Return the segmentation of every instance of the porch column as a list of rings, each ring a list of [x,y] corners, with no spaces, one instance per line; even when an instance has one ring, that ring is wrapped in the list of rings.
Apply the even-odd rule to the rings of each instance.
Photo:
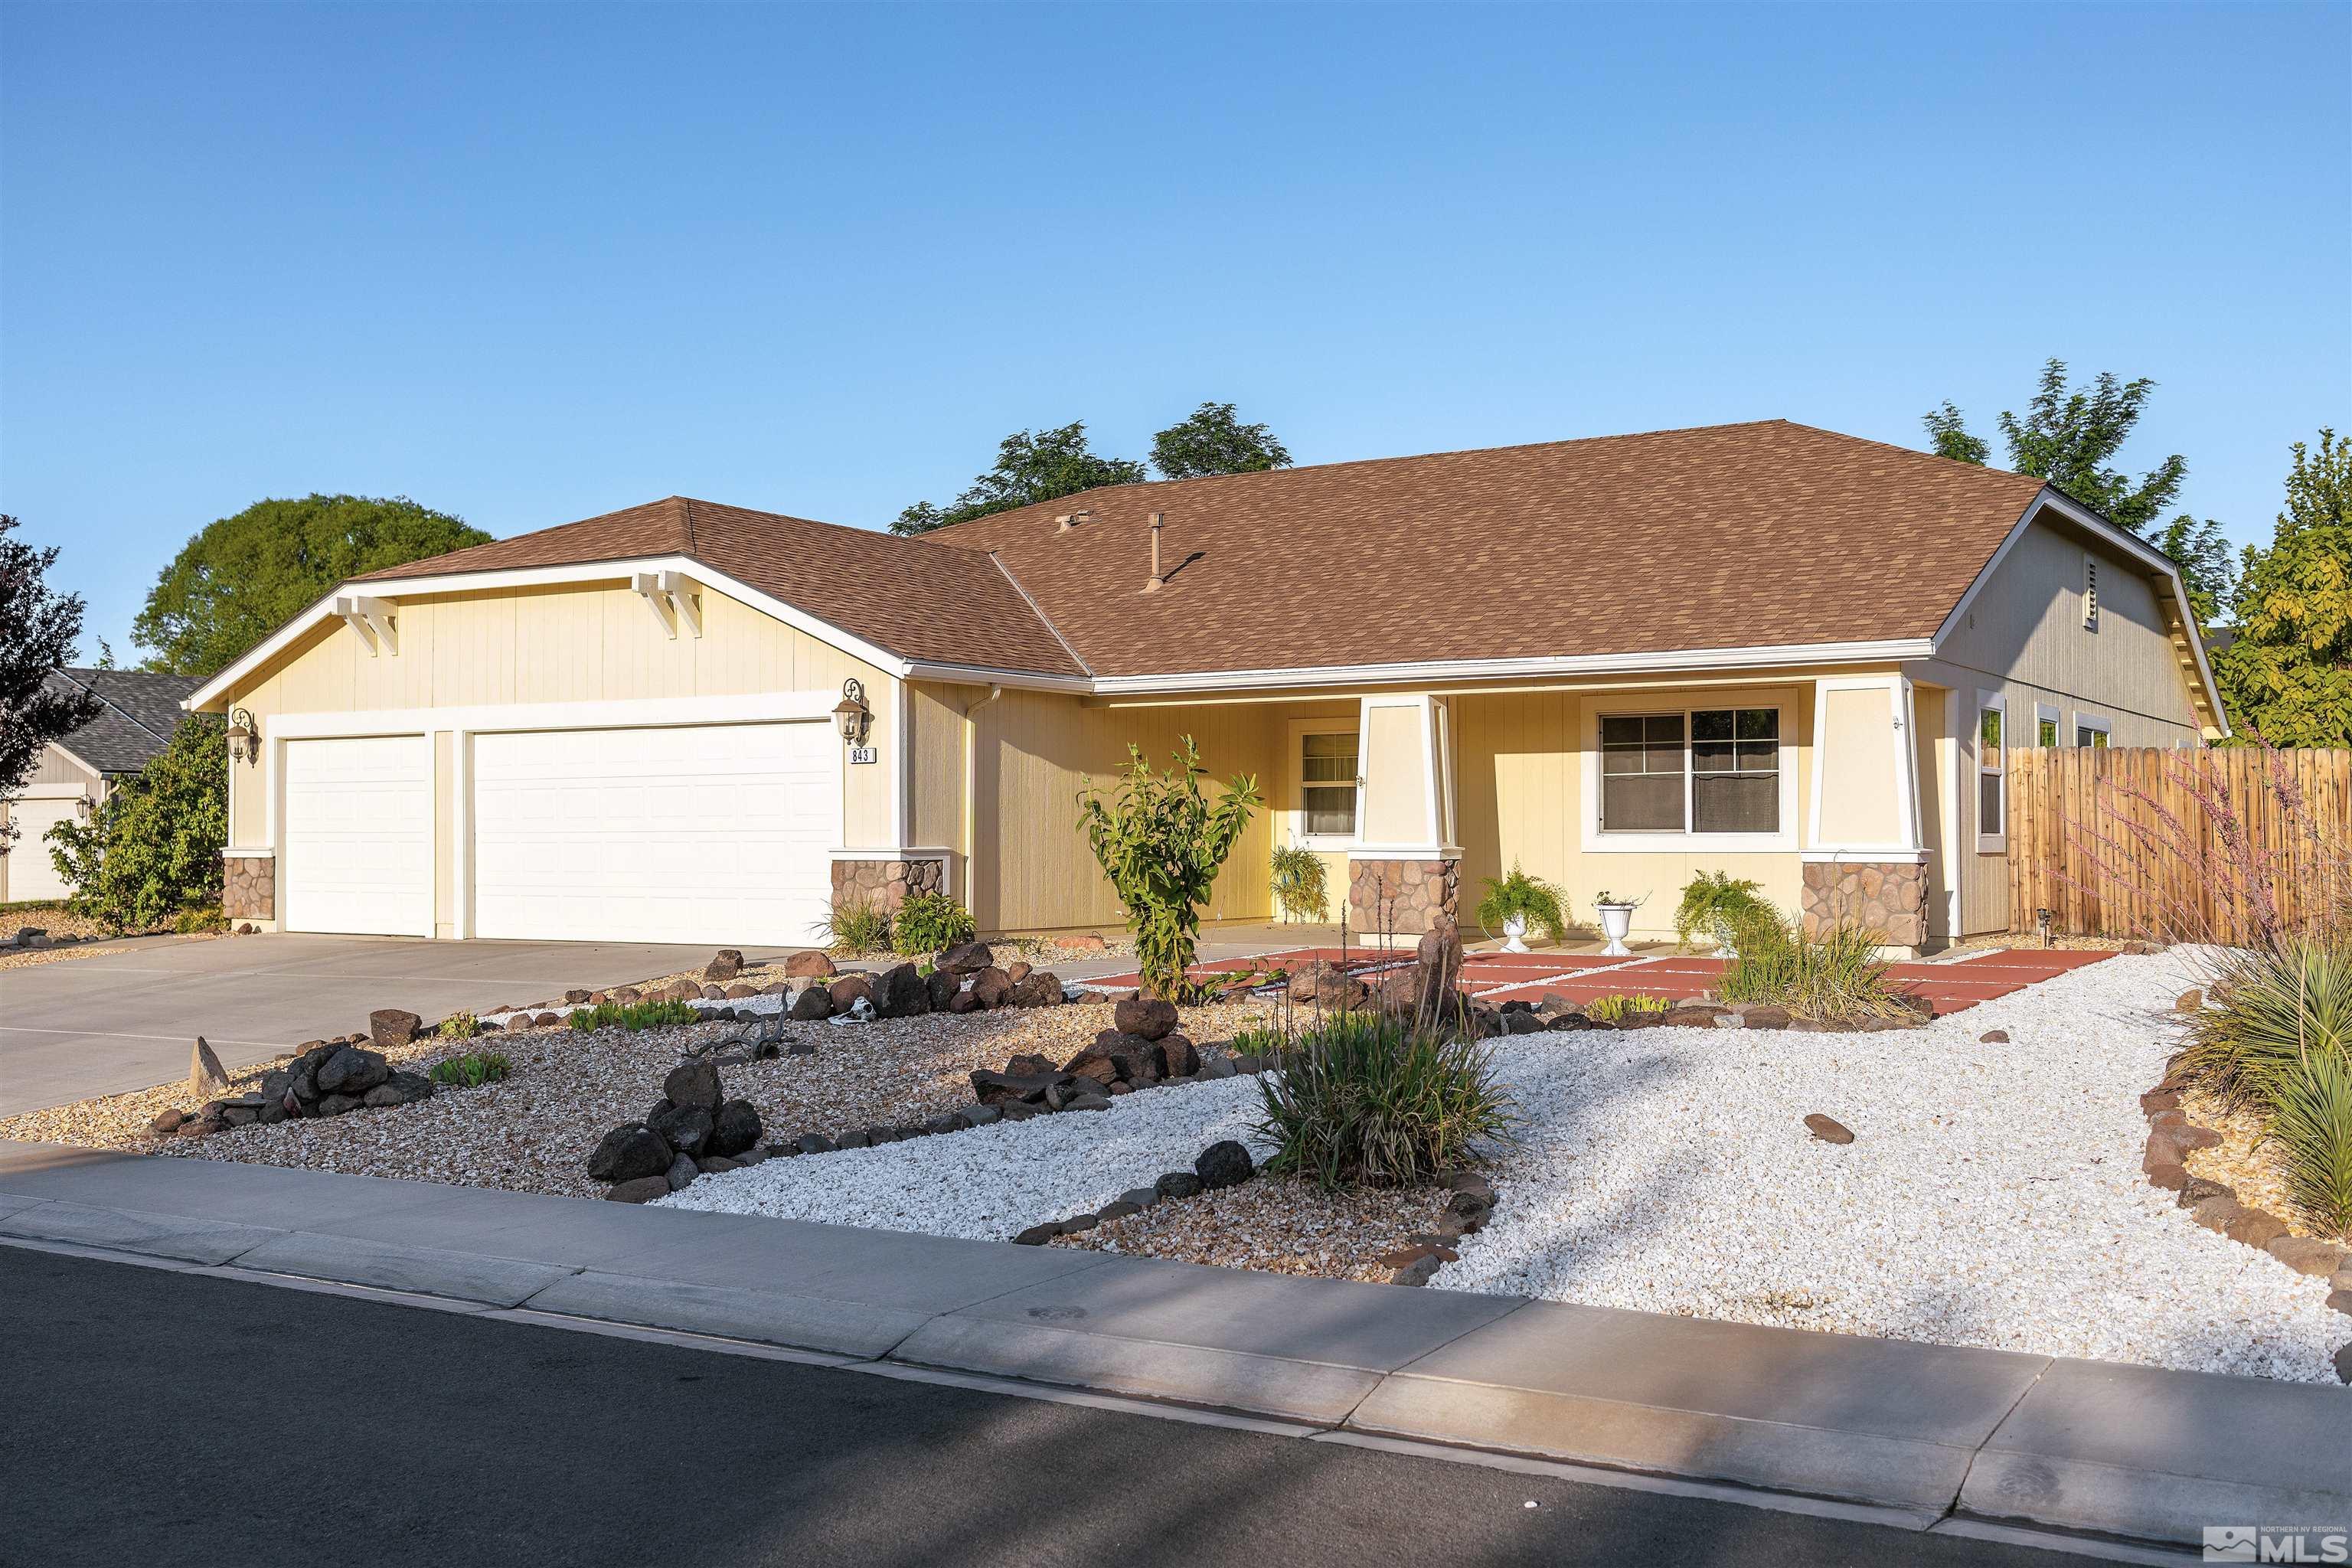
[[[1360,719],[1360,795],[1358,847],[1349,851],[1349,924],[1359,932],[1419,935],[1431,930],[1439,918],[1458,919],[1460,849],[1454,840],[1454,782],[1449,706],[1444,699],[1423,693],[1396,693],[1363,699]]]
[[[1811,801],[1805,847],[1801,850],[1802,925],[1810,936],[1849,923],[1877,932],[1884,946],[1915,954],[1927,939],[1927,867],[1919,818],[1912,687],[1907,678],[1894,674],[1823,679],[1816,683]]]

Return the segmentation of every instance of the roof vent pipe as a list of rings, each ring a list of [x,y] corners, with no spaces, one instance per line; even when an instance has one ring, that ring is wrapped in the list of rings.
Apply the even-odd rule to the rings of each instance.
[[[1077,526],[1089,522],[1092,517],[1091,510],[1082,510],[1069,514],[1061,514],[1056,518],[1057,532],[1068,532]]]
[[[1142,591],[1146,593],[1157,593],[1164,584],[1164,577],[1161,571],[1161,534],[1164,522],[1164,513],[1155,511],[1149,515],[1150,536],[1150,574],[1149,581]]]

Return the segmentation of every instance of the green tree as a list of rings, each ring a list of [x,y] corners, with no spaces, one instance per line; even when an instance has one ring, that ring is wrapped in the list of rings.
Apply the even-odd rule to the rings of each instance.
[[[344,579],[488,542],[491,536],[452,516],[400,498],[312,495],[301,500],[266,500],[205,526],[165,567],[133,625],[134,638],[152,652],[144,668],[171,673],[209,675],[218,671]]]
[[[2236,598],[2238,637],[2211,661],[2233,729],[2245,740],[2251,731],[2280,747],[2352,747],[2352,440],[2322,427],[2315,452],[2296,441],[2285,486],[2285,503],[2268,549],[2246,549]]]
[[[924,500],[906,508],[890,528],[895,534],[910,535],[1104,486],[1139,482],[1149,477],[1142,463],[1100,456],[1090,449],[1082,421],[1054,429],[1014,432],[1001,443],[996,462],[944,509]]]
[[[1286,449],[1264,424],[1243,425],[1237,420],[1234,405],[1204,402],[1188,418],[1155,435],[1152,445],[1152,464],[1169,479],[1261,471],[1290,466],[1292,459]]]
[[[68,907],[114,931],[150,931],[219,901],[221,848],[226,844],[228,766],[224,721],[215,715],[194,715],[186,720],[140,774],[117,785],[87,823],[62,823],[50,831],[52,860],[61,877],[76,888]]]
[[[2111,372],[2099,373],[2087,388],[2071,388],[2066,363],[2054,358],[2046,362],[2024,417],[2004,410],[1998,418],[2013,471],[2045,479],[2054,488],[2134,534],[2147,537],[2177,498],[2187,473],[2185,458],[2174,453],[2137,479],[2109,465],[2136,426],[2157,384],[2148,377],[2122,382]],[[2200,621],[2210,620],[2231,592],[2231,568],[2219,522],[2180,513],[2156,533],[2153,541],[2180,565],[2192,605]],[[1969,431],[1963,413],[1949,400],[1922,417],[1934,452],[1949,459],[1982,466],[1990,460],[1990,444]]]
[[[1175,1001],[1187,998],[1186,973],[1195,956],[1200,907],[1207,902],[1219,871],[1261,801],[1254,775],[1236,775],[1213,802],[1202,789],[1202,770],[1192,736],[1181,736],[1171,771],[1156,775],[1137,746],[1129,744],[1130,765],[1108,794],[1091,783],[1078,796],[1081,830],[1127,911],[1145,992]]]
[[[79,595],[57,594],[47,586],[47,574],[60,553],[56,546],[38,550],[9,536],[19,526],[16,517],[0,515],[0,800],[13,796],[29,776],[45,747],[89,721],[100,708],[96,699],[84,689],[53,688],[48,679],[70,658],[81,629],[85,605]],[[0,856],[12,849],[17,830],[13,822],[0,826]]]

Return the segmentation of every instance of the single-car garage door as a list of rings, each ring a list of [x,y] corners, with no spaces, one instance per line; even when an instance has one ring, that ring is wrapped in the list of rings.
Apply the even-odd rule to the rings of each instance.
[[[288,931],[430,936],[434,934],[433,889],[434,850],[430,751],[425,735],[289,741],[284,751],[284,928]]]
[[[74,889],[57,873],[47,833],[59,823],[79,821],[75,799],[27,798],[6,802],[7,817],[19,833],[0,869],[5,872],[6,901],[63,899]]]
[[[822,721],[609,730],[481,733],[473,738],[474,931],[478,937],[797,944],[819,941],[830,898],[829,848],[839,842],[838,740]]]

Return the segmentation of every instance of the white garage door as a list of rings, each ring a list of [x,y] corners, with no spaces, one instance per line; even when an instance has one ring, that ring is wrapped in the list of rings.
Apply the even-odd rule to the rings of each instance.
[[[829,848],[838,842],[838,740],[823,722],[478,734],[473,741],[474,931],[481,937],[795,944],[816,941],[830,901]]]
[[[52,845],[44,837],[58,822],[78,820],[73,799],[20,799],[7,803],[8,820],[19,830],[5,860],[5,899],[9,901],[64,899],[73,890],[57,873],[51,857]]]
[[[425,736],[292,741],[285,746],[283,928],[291,931],[431,936],[434,932],[433,889],[434,847],[430,752]]]

